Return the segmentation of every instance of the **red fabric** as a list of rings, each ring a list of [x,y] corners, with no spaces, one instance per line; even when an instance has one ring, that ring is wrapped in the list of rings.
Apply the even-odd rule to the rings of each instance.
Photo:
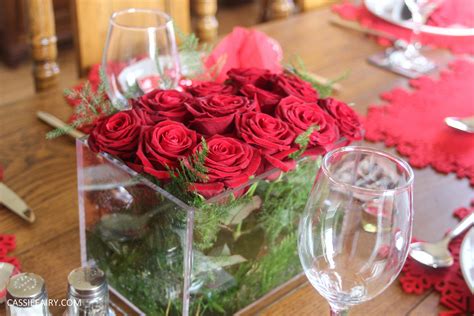
[[[384,141],[387,146],[396,146],[399,153],[409,158],[409,162],[412,166],[420,168],[430,165],[436,170],[443,173],[455,172],[459,178],[467,177],[474,186],[474,134],[459,131],[445,125],[444,118],[448,116],[466,117],[474,115],[474,91],[473,87],[474,77],[474,63],[463,60],[456,60],[450,64],[449,69],[442,72],[439,79],[424,77],[409,81],[414,90],[410,92],[400,88],[385,93],[380,97],[389,103],[383,106],[370,106],[365,124],[366,130],[365,138],[370,141]]]
[[[474,313],[474,298],[464,280],[459,263],[459,253],[464,234],[450,242],[449,248],[454,258],[454,264],[448,268],[440,268],[436,269],[425,266],[415,261],[409,257],[406,262],[399,279],[403,290],[408,293],[421,294],[432,288],[440,293],[440,304],[449,309],[438,314],[442,316],[461,315],[467,315]],[[469,207],[462,207],[454,211],[453,215],[460,219],[474,212],[474,199]]]
[[[235,27],[231,33],[225,36],[213,50],[210,54],[205,63],[209,71],[217,66],[219,73],[216,79],[217,82],[224,82],[227,76],[227,72],[233,68],[261,68],[270,70],[272,72],[279,72],[282,70],[281,63],[283,56],[282,49],[278,42],[264,33],[256,30],[239,27]]]
[[[12,235],[0,234],[0,262],[4,262],[9,263],[13,265],[18,269],[20,269],[20,265],[19,260],[15,257],[11,257],[7,256],[7,253],[13,251],[16,247],[16,240],[14,235]]]
[[[331,8],[341,17],[348,20],[357,21],[362,25],[368,28],[388,33],[400,39],[408,40],[411,34],[411,30],[387,22],[375,16],[366,9],[363,5],[359,6],[349,3],[335,5]],[[456,2],[452,1],[447,1],[434,13],[427,23],[438,26],[452,25],[454,21],[468,25],[474,24],[474,20],[471,19],[474,14],[474,5],[472,5],[472,0],[457,0]],[[423,33],[420,41],[425,45],[434,46],[440,48],[446,48],[450,50],[454,53],[462,54],[466,53],[470,54],[474,54],[474,36],[448,36],[429,34]],[[392,44],[388,40],[380,38],[377,41],[382,45],[386,46]],[[463,4],[460,2],[471,2],[468,4]]]
[[[448,27],[454,25],[461,25],[467,27],[474,27],[474,4],[472,0],[451,0],[442,2],[439,8],[432,13],[428,20],[427,24],[435,26],[444,27]]]

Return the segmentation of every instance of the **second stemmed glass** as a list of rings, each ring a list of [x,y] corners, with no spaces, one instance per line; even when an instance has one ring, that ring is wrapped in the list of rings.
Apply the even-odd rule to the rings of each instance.
[[[428,73],[436,68],[436,64],[420,53],[421,46],[420,39],[421,29],[432,12],[441,4],[443,0],[404,0],[405,7],[410,11],[412,18],[412,32],[410,40],[402,49],[398,47],[394,49],[390,49],[387,56],[389,61],[392,65],[397,66],[404,69],[411,70],[419,74]]]
[[[300,259],[306,275],[313,286],[329,303],[331,308],[331,315],[345,315],[350,307],[371,299],[385,290],[399,274],[408,254],[412,228],[413,210],[412,196],[413,172],[406,162],[386,153],[365,147],[343,147],[328,153],[325,157],[309,197],[305,211],[300,220],[298,246]]]
[[[179,79],[180,65],[172,19],[166,14],[160,11],[148,9],[137,9],[133,8],[115,12],[110,19],[109,26],[102,64],[108,82],[107,94],[114,104],[122,108],[127,108],[127,99],[141,95],[157,88],[166,89],[176,88]]]

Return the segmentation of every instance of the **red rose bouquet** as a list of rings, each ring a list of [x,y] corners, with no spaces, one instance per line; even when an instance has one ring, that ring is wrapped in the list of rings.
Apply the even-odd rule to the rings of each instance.
[[[319,99],[318,93],[309,83],[290,73],[272,73],[261,69],[248,68],[230,70],[224,83],[208,82],[198,82],[181,91],[171,90],[156,90],[130,101],[132,108],[100,119],[93,125],[88,142],[91,149],[96,152],[106,152],[121,159],[134,170],[150,175],[162,181],[171,181],[174,175],[183,172],[183,167],[192,170],[191,156],[206,149],[203,166],[207,173],[196,175],[196,180],[189,184],[189,189],[209,198],[227,189],[233,189],[245,183],[251,178],[272,168],[277,168],[285,172],[294,167],[296,159],[302,156],[323,154],[338,144],[341,137],[347,142],[361,139],[361,124],[355,112],[344,103],[331,98]]]
[[[357,115],[347,104],[329,97],[327,92],[296,69],[281,70],[281,50],[262,33],[238,28],[218,45],[207,61],[219,60],[224,52],[229,57],[223,69],[214,80],[183,80],[177,90],[155,90],[129,100],[129,109],[117,112],[106,98],[103,84],[98,86],[96,97],[90,98],[91,104],[75,105],[81,119],[76,127],[87,127],[88,139],[77,141],[79,207],[81,220],[82,262],[93,263],[105,270],[110,286],[147,315],[225,315],[234,313],[300,273],[301,268],[296,249],[298,223],[319,166],[317,158],[335,147],[361,139],[361,124]],[[90,117],[90,111],[99,115]]]

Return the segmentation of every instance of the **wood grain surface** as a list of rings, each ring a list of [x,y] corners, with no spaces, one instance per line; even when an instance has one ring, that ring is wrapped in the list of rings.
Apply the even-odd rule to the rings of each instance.
[[[44,135],[50,128],[36,118],[36,111],[47,111],[65,120],[71,111],[63,99],[60,91],[53,91],[20,101],[0,106],[0,162],[5,168],[4,182],[21,196],[35,211],[37,218],[36,224],[30,225],[0,206],[0,233],[16,234],[18,246],[13,255],[20,257],[23,271],[38,273],[45,278],[50,298],[64,298],[66,293],[66,277],[69,271],[80,265],[79,252],[75,149],[74,142],[67,136],[51,141],[45,140]],[[304,14],[284,20],[269,23],[257,27],[280,42],[287,57],[297,54],[305,61],[309,70],[329,78],[334,78],[349,72],[343,83],[343,89],[337,97],[354,104],[359,114],[365,114],[369,104],[380,103],[377,95],[394,87],[407,85],[408,80],[366,64],[366,57],[382,49],[360,33],[329,25],[330,11],[323,10]],[[460,180],[451,175],[438,174],[429,168],[415,171],[415,213],[414,236],[428,240],[434,240],[441,237],[445,231],[456,223],[451,214],[454,208],[468,204],[474,193],[467,180]],[[354,309],[352,315],[435,315],[440,311],[437,294],[430,292],[422,296],[404,294],[396,280],[383,294],[373,300]],[[325,315],[329,311],[326,303],[306,281],[300,287],[253,314],[262,315]],[[429,53],[443,65],[452,58],[447,51],[433,51]],[[60,315],[61,308],[51,308],[54,315]],[[369,144],[383,149],[383,144]],[[3,306],[0,306],[0,315],[4,314]]]

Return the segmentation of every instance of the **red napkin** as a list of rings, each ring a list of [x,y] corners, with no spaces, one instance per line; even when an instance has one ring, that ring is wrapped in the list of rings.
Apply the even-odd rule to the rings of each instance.
[[[281,62],[283,57],[282,48],[276,40],[259,31],[239,27],[235,27],[231,33],[224,37],[211,53],[206,62],[208,69],[223,63],[222,67],[217,78],[217,82],[224,82],[227,71],[233,68],[245,68],[252,67],[268,69],[273,72],[280,72],[282,69]]]

